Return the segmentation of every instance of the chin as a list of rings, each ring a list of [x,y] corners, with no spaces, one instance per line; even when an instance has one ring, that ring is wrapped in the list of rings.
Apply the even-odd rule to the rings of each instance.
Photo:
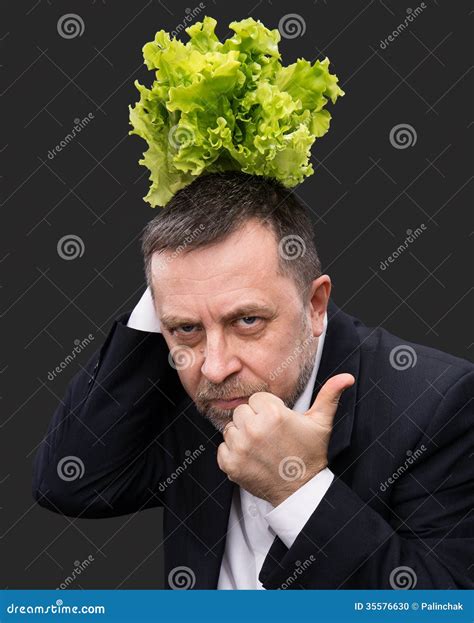
[[[213,408],[209,408],[202,414],[218,431],[222,433],[226,425],[232,420],[233,414],[233,410],[221,410]]]

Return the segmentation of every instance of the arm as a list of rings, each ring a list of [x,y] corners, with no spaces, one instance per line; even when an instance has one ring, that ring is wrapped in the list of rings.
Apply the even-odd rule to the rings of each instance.
[[[101,349],[95,353],[84,368],[76,374],[68,386],[64,400],[58,406],[50,423],[47,433],[36,454],[33,470],[33,496],[42,506],[67,515],[86,517],[102,517],[119,515],[160,504],[148,489],[154,490],[163,472],[164,460],[159,441],[155,441],[171,419],[182,390],[176,371],[168,364],[168,349],[163,335],[129,328],[125,316],[115,321]]]
[[[472,588],[472,563],[474,546],[472,464],[473,393],[474,373],[468,373],[459,379],[441,401],[422,442],[427,449],[407,473],[393,485],[388,522],[376,512],[340,479],[335,478],[323,499],[289,549],[277,538],[266,559],[259,577],[265,588],[272,589],[293,583],[293,587],[312,589],[386,589],[402,587],[407,579],[409,588],[426,589]],[[295,564],[295,560],[301,563],[299,572]]]

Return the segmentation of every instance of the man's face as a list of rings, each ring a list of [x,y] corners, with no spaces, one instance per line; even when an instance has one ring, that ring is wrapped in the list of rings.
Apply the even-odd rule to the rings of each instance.
[[[278,242],[272,232],[258,221],[252,220],[222,242],[187,252],[168,251],[154,254],[152,261],[152,281],[156,311],[160,320],[163,334],[174,360],[182,384],[201,414],[208,418],[219,431],[231,420],[234,407],[248,401],[248,397],[259,390],[278,395],[290,409],[309,380],[313,367],[318,338],[323,329],[323,320],[330,291],[330,279],[326,274],[313,282],[310,304],[305,308],[293,279],[278,274]]]

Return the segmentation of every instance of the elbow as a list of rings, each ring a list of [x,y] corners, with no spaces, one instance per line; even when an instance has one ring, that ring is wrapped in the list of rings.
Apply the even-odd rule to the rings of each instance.
[[[74,482],[68,482],[60,479],[56,469],[52,469],[52,466],[44,461],[40,461],[38,456],[33,468],[31,493],[33,498],[39,506],[55,513],[72,517],[87,517],[86,510],[86,506],[80,491],[77,486],[74,486]]]

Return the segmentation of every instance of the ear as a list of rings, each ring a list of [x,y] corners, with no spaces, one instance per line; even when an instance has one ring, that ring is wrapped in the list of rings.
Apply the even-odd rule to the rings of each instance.
[[[327,308],[332,286],[330,277],[325,274],[313,281],[310,287],[309,300],[309,306],[311,317],[310,319],[313,331],[313,336],[319,337],[323,331],[324,325],[324,318]]]

